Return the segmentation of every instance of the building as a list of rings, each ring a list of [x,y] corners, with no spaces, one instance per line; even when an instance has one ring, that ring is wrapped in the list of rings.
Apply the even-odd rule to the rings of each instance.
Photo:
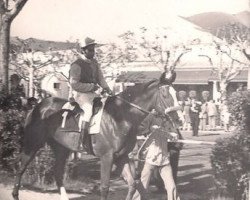
[[[218,101],[220,97],[219,86],[218,69],[212,67],[209,61],[206,56],[198,56],[203,53],[197,47],[197,51],[193,51],[184,55],[176,67],[177,76],[176,80],[174,84],[177,91],[186,91],[187,93],[192,90],[196,91],[199,99],[202,100],[202,91],[209,91],[210,95],[209,98]],[[130,64],[135,65],[123,71],[116,81],[117,85],[116,84],[117,91],[121,91],[130,86],[140,83],[147,82],[154,79],[158,79],[160,76],[162,71],[155,67],[152,62],[143,62],[139,63]],[[247,69],[247,65],[237,76],[228,83],[227,91],[229,95],[238,88],[240,84],[247,85],[248,67]],[[209,50],[206,50],[206,52],[209,56]]]
[[[55,74],[52,74],[48,75],[43,79],[41,83],[41,87],[42,91],[48,95],[49,94],[50,96],[64,98],[64,99],[68,99],[69,93],[69,86],[68,79],[63,75],[59,73]]]

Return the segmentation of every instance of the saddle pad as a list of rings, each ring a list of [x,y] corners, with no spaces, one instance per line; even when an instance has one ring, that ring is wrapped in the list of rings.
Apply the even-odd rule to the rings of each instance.
[[[99,109],[98,113],[93,116],[90,122],[90,125],[89,134],[96,134],[100,132],[100,126],[102,117],[103,111],[107,98],[103,98],[101,99],[102,103],[102,107]]]

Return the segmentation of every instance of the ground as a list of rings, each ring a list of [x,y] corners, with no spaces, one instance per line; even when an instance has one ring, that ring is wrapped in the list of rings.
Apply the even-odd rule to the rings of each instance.
[[[203,145],[189,144],[184,146],[183,150],[181,152],[177,187],[182,200],[210,200],[209,194],[214,190],[214,180],[210,160],[212,145]],[[74,185],[68,182],[67,185],[70,200],[94,200],[99,199],[99,195],[98,190],[92,190],[99,182],[99,163],[97,158],[87,157],[86,162],[82,163],[80,168],[76,170],[76,174],[85,178],[80,181],[86,182],[86,187],[79,191],[75,191]],[[44,191],[37,191],[36,188],[29,186],[25,186],[20,192],[20,200],[33,200],[60,199],[58,194],[56,194],[55,189],[52,189]],[[111,191],[109,195],[109,200],[125,199],[127,189],[122,179],[114,175],[111,182]],[[231,134],[221,131],[214,132],[203,132],[199,133],[199,137],[193,137],[190,132],[183,132],[184,139],[190,139],[208,141],[214,141],[218,138],[228,137]],[[11,195],[12,185],[0,183],[0,200],[12,200]],[[151,200],[166,200],[165,192],[160,192],[153,186],[150,187],[151,195]]]

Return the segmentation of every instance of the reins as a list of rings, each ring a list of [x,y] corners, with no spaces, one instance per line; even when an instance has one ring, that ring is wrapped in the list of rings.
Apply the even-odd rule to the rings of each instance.
[[[135,104],[130,102],[123,98],[119,96],[116,96],[117,98],[123,101],[136,108],[139,110],[140,110],[148,114],[151,114],[151,112],[147,110],[146,110],[143,108]]]

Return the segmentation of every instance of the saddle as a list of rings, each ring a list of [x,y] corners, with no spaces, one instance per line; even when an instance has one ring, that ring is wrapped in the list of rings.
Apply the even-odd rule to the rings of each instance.
[[[82,144],[83,139],[81,135],[81,130],[79,126],[79,123],[80,115],[84,112],[80,107],[77,102],[73,101],[68,101],[70,102],[65,103],[62,108],[62,113],[60,121],[61,121],[61,125],[57,128],[53,137],[56,141],[65,147],[73,151],[78,152],[76,151],[81,151],[81,145],[82,145],[86,148],[85,150],[89,153],[94,155],[92,145],[91,136],[90,134],[86,134],[84,138],[84,144]],[[102,106],[101,97],[100,99],[99,97],[94,99],[93,109],[93,113],[92,117],[98,113]]]

